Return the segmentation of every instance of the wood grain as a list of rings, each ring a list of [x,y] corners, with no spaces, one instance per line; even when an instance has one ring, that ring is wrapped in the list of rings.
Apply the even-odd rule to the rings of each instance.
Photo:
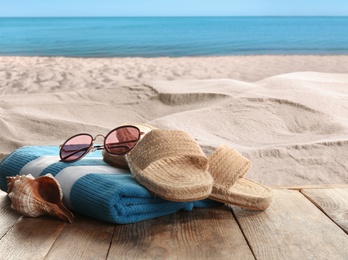
[[[6,192],[0,191],[0,239],[9,231],[18,220],[20,218],[21,214],[20,214],[11,208],[11,201],[8,197]]]
[[[306,189],[301,192],[296,190],[274,190],[275,198],[269,209],[265,211],[251,211],[233,207],[234,217],[226,206],[208,209],[195,209],[191,212],[180,212],[167,216],[127,225],[116,225],[77,215],[73,223],[69,224],[49,217],[41,217],[35,218],[23,217],[10,208],[10,202],[5,193],[0,194],[0,229],[2,236],[0,240],[0,259],[142,259],[302,259],[348,259],[348,236],[342,229],[346,230],[348,189],[343,187],[336,189]]]
[[[343,188],[348,188],[348,184],[319,184],[315,185],[304,185],[286,186],[278,186],[272,187],[270,188],[277,189],[282,189],[295,190],[312,189],[326,189]]]
[[[108,252],[111,243],[115,225],[109,223],[91,219],[92,218],[83,217],[75,214],[75,219],[73,223],[65,225],[64,228],[58,237],[46,258],[47,259],[106,259]]]
[[[335,189],[322,189],[318,190],[306,189],[301,191],[304,195],[318,207],[322,210],[338,225],[348,234],[348,188],[337,188]]]
[[[220,208],[202,209],[195,209],[191,212],[180,212],[164,217],[149,220],[129,225],[117,226],[108,259],[215,259],[254,259],[254,258],[240,230],[230,211],[227,207],[218,207]]]
[[[274,190],[275,196],[274,200],[270,207],[264,212],[255,212],[233,207],[234,213],[257,259],[348,259],[348,235],[341,229],[303,195],[299,191],[283,190]]]
[[[2,260],[8,259],[12,260],[17,259],[44,259],[65,224],[63,221],[47,217],[29,218],[31,217],[21,217],[15,225],[0,241],[0,255]]]

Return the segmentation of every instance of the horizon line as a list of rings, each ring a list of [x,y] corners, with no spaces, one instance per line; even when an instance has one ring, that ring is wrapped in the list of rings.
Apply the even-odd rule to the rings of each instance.
[[[130,15],[128,16],[0,16],[0,18],[180,18],[201,17],[348,17],[348,15],[155,15],[151,16],[147,15],[143,16]]]

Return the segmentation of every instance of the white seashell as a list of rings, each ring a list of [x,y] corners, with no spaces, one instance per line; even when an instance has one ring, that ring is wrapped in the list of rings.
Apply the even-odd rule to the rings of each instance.
[[[42,215],[52,215],[64,221],[72,223],[74,217],[72,213],[63,205],[62,200],[63,194],[59,184],[51,174],[46,175],[35,179],[31,174],[27,175],[18,175],[14,177],[7,177],[8,191],[8,195],[12,202],[11,207],[21,213],[28,216],[35,217]]]

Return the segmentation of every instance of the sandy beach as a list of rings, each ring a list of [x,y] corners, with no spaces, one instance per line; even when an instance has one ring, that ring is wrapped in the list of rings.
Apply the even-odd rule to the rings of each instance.
[[[202,147],[208,157],[218,145],[228,144],[251,160],[253,165],[246,177],[271,186],[284,186],[338,184],[348,184],[348,56],[251,56],[160,58],[114,58],[10,57],[0,57],[0,160],[17,148],[27,145],[58,145],[74,134],[84,132],[105,134],[120,124],[133,122],[146,123],[165,129],[178,129],[190,132]]]

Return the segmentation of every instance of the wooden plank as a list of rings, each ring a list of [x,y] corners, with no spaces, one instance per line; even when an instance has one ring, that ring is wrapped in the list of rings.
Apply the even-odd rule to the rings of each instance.
[[[22,215],[12,209],[11,208],[11,200],[7,197],[7,193],[0,191],[0,241],[3,236],[13,227],[20,217]]]
[[[115,227],[115,225],[85,217],[75,214],[75,219],[73,223],[65,225],[65,226],[45,259],[106,259],[111,242]]]
[[[108,259],[215,259],[254,259],[252,254],[239,227],[228,208],[224,206],[223,207],[204,209],[195,209],[191,212],[180,212],[167,216],[149,220],[129,225],[117,226],[115,231],[115,235],[109,252]]]
[[[303,185],[285,186],[276,186],[271,188],[276,189],[282,189],[295,190],[312,189],[326,189],[343,188],[348,188],[348,184],[320,184],[318,185]]]
[[[301,191],[304,195],[318,207],[322,210],[338,225],[348,234],[348,188],[342,189],[344,188],[337,188],[335,189],[319,189],[321,190],[306,189]]]
[[[348,236],[320,210],[298,191],[288,190],[274,190],[275,195],[274,200],[270,207],[266,211],[255,212],[241,209],[237,207],[233,207],[234,213],[255,255],[256,259],[348,259]]]
[[[55,240],[61,231],[65,224],[63,221],[47,217],[29,218],[31,217],[21,217],[15,225],[0,241],[0,255],[2,260],[9,259],[13,260],[20,259],[44,259]]]

